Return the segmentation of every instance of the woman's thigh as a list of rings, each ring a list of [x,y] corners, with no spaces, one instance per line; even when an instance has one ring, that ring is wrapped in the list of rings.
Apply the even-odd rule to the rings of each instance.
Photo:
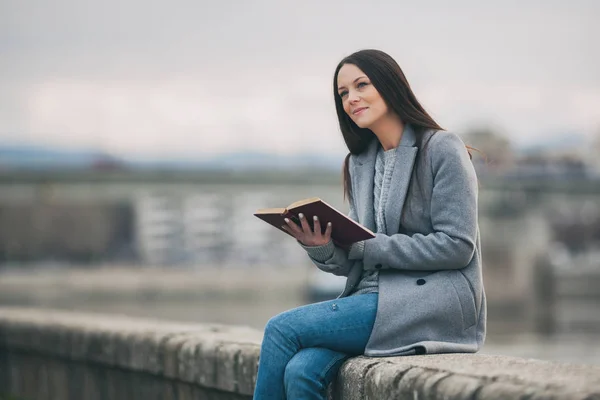
[[[302,306],[282,313],[272,318],[267,324],[265,331],[265,336],[272,334],[282,334],[295,343],[298,348],[321,347],[351,355],[362,354],[370,335],[375,319],[378,295],[374,293],[353,296]]]

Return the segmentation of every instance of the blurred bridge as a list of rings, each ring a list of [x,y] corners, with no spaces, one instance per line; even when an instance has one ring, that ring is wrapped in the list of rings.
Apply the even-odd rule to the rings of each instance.
[[[300,171],[177,171],[165,172],[116,170],[110,171],[0,172],[0,265],[27,268],[28,264],[48,262],[95,265],[117,263],[200,268],[217,265],[234,268],[257,266],[295,267],[309,264],[305,254],[295,242],[251,215],[257,208],[281,207],[302,198],[321,197],[344,212],[348,209],[342,197],[341,176],[337,171],[306,170]],[[600,181],[576,179],[502,179],[490,176],[480,176],[480,223],[485,271],[484,276],[491,312],[499,321],[490,320],[493,331],[569,331],[573,329],[600,331],[600,313],[595,307],[600,284],[591,288],[585,283],[594,281],[600,267],[597,251],[600,247]],[[543,280],[544,269],[535,267],[541,264],[551,271],[549,280]]]

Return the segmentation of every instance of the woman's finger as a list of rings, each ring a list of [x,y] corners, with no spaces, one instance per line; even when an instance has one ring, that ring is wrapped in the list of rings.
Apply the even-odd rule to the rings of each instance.
[[[301,242],[303,242],[304,238],[304,235],[301,233],[293,232],[290,228],[290,227],[286,225],[282,225],[281,228],[288,233],[295,239]]]
[[[304,234],[312,234],[312,231],[309,224],[304,215],[305,214],[300,213],[299,216],[300,221]]]
[[[288,218],[284,218],[285,223],[286,222],[288,229],[290,229],[293,234],[297,235],[302,234],[302,231],[295,222],[292,221]]]
[[[317,215],[313,216],[313,227],[315,235],[321,235],[322,233],[322,232],[319,219]]]
[[[324,235],[328,242],[330,240],[332,231],[332,224],[330,221],[327,225]]]

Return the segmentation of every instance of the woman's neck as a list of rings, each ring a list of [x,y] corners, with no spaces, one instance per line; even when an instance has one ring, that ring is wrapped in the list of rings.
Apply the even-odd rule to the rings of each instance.
[[[384,150],[386,151],[398,147],[400,143],[404,128],[404,124],[397,115],[383,118],[370,128],[372,132],[376,135]]]

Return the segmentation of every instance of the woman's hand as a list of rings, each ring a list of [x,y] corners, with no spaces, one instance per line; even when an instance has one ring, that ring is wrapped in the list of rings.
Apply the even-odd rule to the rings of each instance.
[[[294,222],[287,218],[284,219],[287,225],[283,225],[282,228],[293,236],[305,246],[319,246],[327,244],[331,239],[332,224],[328,223],[325,231],[323,234],[318,216],[313,217],[313,221],[314,232],[312,231],[308,222],[302,213],[299,213],[300,227]]]

